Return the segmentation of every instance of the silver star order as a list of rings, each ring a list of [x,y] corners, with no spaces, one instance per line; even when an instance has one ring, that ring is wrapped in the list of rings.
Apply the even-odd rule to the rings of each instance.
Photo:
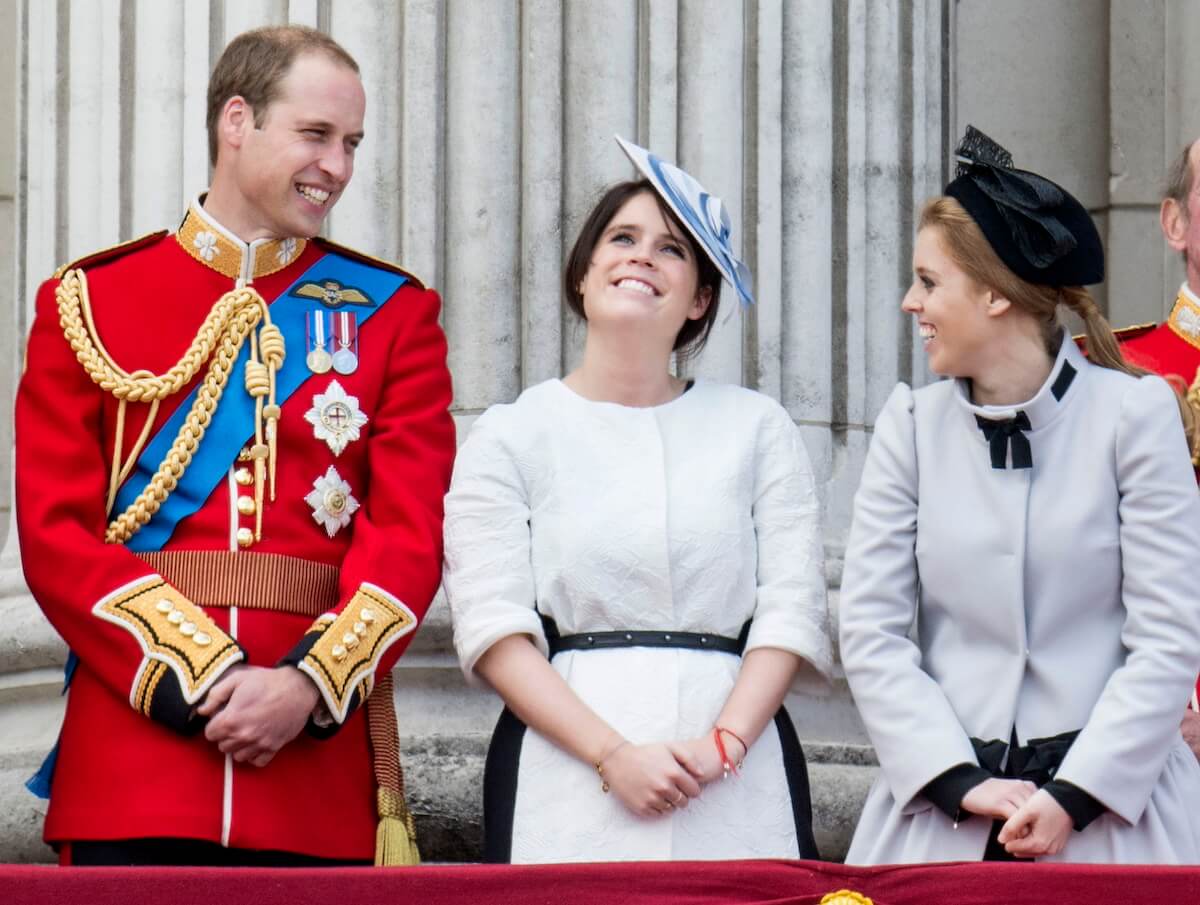
[[[331,539],[340,529],[349,525],[352,515],[359,507],[359,503],[352,494],[350,484],[343,479],[331,464],[324,475],[314,480],[313,489],[304,497],[305,501],[313,510],[313,519],[325,529]]]
[[[369,420],[359,407],[357,397],[348,395],[337,380],[332,380],[324,392],[313,396],[313,406],[305,414],[305,420],[313,425],[315,438],[326,442],[336,457],[340,455],[349,443],[360,438],[360,430]]]

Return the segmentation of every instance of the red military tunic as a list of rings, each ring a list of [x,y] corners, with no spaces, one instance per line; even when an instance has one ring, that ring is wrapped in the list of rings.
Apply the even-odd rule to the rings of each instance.
[[[1181,289],[1174,307],[1167,320],[1159,325],[1144,325],[1116,331],[1124,355],[1129,362],[1164,376],[1181,394],[1185,393],[1195,379],[1200,365],[1200,302],[1185,284]]]
[[[1124,356],[1130,363],[1161,375],[1168,380],[1181,396],[1186,396],[1188,390],[1196,380],[1200,369],[1200,301],[1185,283],[1181,288],[1175,304],[1167,320],[1158,325],[1142,325],[1115,331]],[[1200,680],[1196,691],[1200,695]],[[1193,709],[1198,709],[1193,698]],[[1196,474],[1200,481],[1200,469]]]
[[[36,600],[80,660],[69,695],[45,828],[46,841],[179,837],[343,859],[370,859],[375,851],[377,810],[371,743],[362,705],[379,677],[387,676],[435,594],[440,578],[442,505],[455,449],[439,298],[410,277],[359,329],[359,364],[352,374],[311,374],[280,407],[275,499],[263,504],[261,539],[255,540],[254,478],[243,453],[231,455],[224,478],[175,529],[160,553],[143,559],[120,544],[105,544],[106,504],[118,401],[92,381],[64,336],[53,279],[42,285],[16,405],[16,489],[23,568]],[[194,204],[177,233],[153,235],[83,261],[97,338],[124,371],[167,372],[187,349],[216,301],[242,277],[268,301],[276,299],[332,247],[320,240],[260,240],[246,246]],[[236,763],[204,739],[190,709],[225,671],[242,660],[260,666],[294,662],[316,682],[334,734],[303,732],[263,768]],[[140,432],[148,405],[127,406],[122,458]],[[173,556],[181,561],[204,607],[161,578],[175,568]],[[156,430],[187,395],[187,389],[161,404]],[[254,443],[254,423],[245,424],[245,440]],[[286,355],[305,357],[305,348],[288,348]]]

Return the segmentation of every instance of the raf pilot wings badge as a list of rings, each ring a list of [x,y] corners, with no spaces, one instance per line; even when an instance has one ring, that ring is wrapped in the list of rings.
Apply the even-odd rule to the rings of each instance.
[[[306,282],[299,285],[290,292],[291,296],[316,300],[329,309],[336,309],[345,305],[375,307],[375,303],[363,290],[349,286],[345,286],[334,280],[324,280],[320,282]]]

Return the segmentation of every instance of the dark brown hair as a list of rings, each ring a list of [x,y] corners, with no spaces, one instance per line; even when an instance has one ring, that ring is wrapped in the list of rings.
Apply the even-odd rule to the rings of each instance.
[[[359,66],[352,56],[328,35],[311,28],[295,25],[260,27],[240,34],[227,45],[214,67],[208,86],[206,119],[208,135],[210,162],[215,165],[218,151],[218,124],[224,104],[232,97],[241,96],[253,110],[255,126],[261,128],[269,105],[278,97],[281,83],[297,57],[304,53],[323,53],[333,61],[359,73]]]
[[[711,292],[711,301],[701,318],[686,320],[675,339],[673,347],[680,358],[689,358],[699,353],[705,344],[716,318],[722,282],[722,274],[647,179],[618,183],[608,188],[585,219],[566,262],[563,281],[565,298],[569,308],[586,322],[583,299],[579,289],[589,269],[594,251],[606,229],[621,207],[638,194],[649,193],[656,203],[670,229],[686,244],[697,265],[697,291],[707,286]]]

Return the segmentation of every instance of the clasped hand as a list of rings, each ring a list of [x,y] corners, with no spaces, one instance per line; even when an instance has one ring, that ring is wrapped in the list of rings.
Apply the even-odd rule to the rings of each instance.
[[[300,733],[317,703],[318,693],[316,686],[298,670],[289,666],[274,668],[240,665],[230,669],[210,691],[195,713],[210,719],[205,729],[205,737],[216,745],[221,752],[232,756],[234,760],[261,767],[269,763],[278,751]]]
[[[961,808],[968,812],[1005,821],[998,835],[998,840],[1010,854],[1020,858],[1030,858],[1057,854],[1064,847],[1072,828],[1071,818],[1052,796],[1032,783],[1024,780],[994,778],[987,780],[971,789],[962,799]]]
[[[651,817],[667,813],[673,809],[686,807],[689,800],[698,796],[703,786],[723,776],[725,770],[710,734],[697,738],[639,745],[621,741],[602,761],[603,777],[610,789],[630,811],[644,817]],[[745,755],[737,742],[733,742],[734,751],[728,752],[739,760]]]

